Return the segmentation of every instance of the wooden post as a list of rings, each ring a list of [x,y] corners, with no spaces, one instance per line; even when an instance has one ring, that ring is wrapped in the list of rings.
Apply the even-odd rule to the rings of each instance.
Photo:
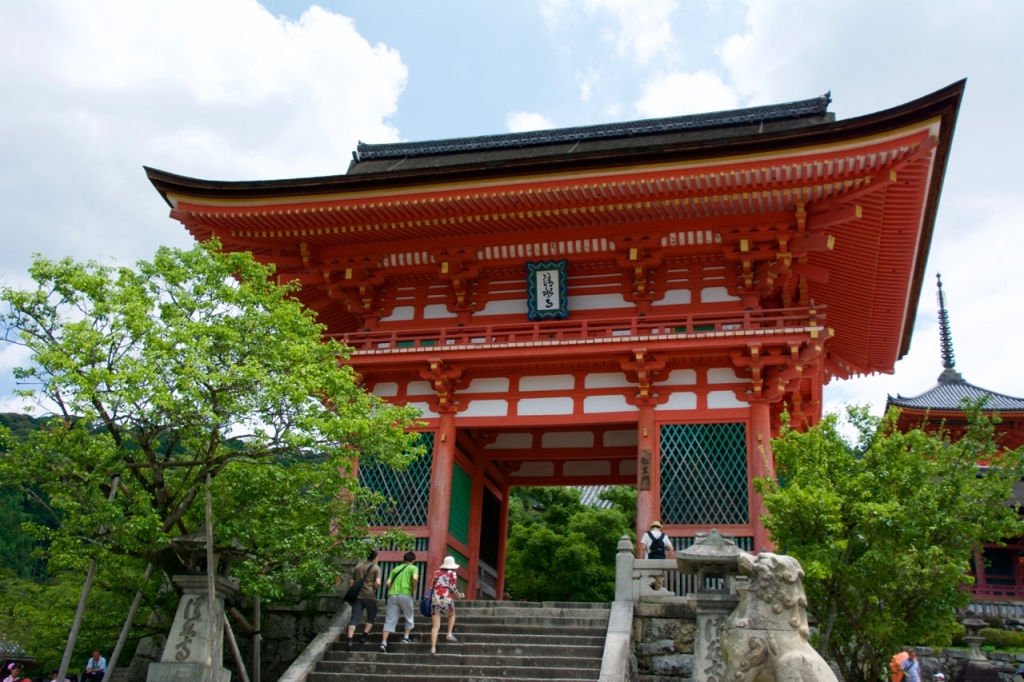
[[[501,490],[501,496],[499,520],[499,524],[497,529],[499,541],[496,571],[497,575],[495,587],[498,600],[504,600],[504,588],[506,555],[510,496],[510,487],[506,481]]]
[[[773,474],[774,464],[771,442],[770,403],[764,399],[750,402],[751,413],[749,441],[748,493],[750,521],[753,529],[753,552],[771,551],[774,547],[760,517],[766,513],[762,496],[754,490],[753,480]]]
[[[119,637],[113,652],[110,657],[102,682],[109,682],[112,676],[118,660],[131,629],[143,596],[141,588],[136,593]],[[148,563],[146,569],[144,576],[144,582],[148,581],[151,576],[153,568],[152,563]]]
[[[261,600],[259,594],[254,597],[254,606],[253,625],[255,630],[253,634],[253,663],[252,661],[253,674],[252,678],[253,682],[260,682],[261,672],[261,663],[260,659],[261,653]]]
[[[456,434],[454,411],[445,411],[440,413],[438,432],[436,436],[430,486],[430,496],[428,504],[429,547],[428,548],[427,575],[431,575],[442,563],[446,553],[449,523]]]
[[[482,466],[474,466],[471,493],[469,526],[468,531],[469,535],[467,544],[470,551],[468,571],[469,579],[466,590],[467,598],[476,599],[479,579],[479,561],[480,539],[482,523],[482,513],[484,493],[484,474]]]
[[[239,670],[243,682],[250,682],[239,650],[233,632],[226,614],[222,612],[223,626],[232,652],[233,658]]]
[[[91,586],[94,579],[97,567],[97,560],[93,557],[90,561],[85,582],[80,596],[72,626],[58,672],[58,680],[66,677],[82,620]],[[111,487],[108,496],[108,504],[114,500],[120,480],[120,476],[116,475],[111,478]]]
[[[205,524],[206,546],[207,570],[209,639],[211,655],[211,682],[220,682],[221,662],[221,643],[216,640],[216,620],[214,612],[216,601],[216,579],[215,574],[212,519],[211,474],[207,471],[205,486]]]
[[[660,458],[657,451],[657,440],[653,404],[640,404],[638,408],[637,503],[637,512],[636,519],[638,540],[648,528],[651,522],[659,519],[661,499],[660,488]]]

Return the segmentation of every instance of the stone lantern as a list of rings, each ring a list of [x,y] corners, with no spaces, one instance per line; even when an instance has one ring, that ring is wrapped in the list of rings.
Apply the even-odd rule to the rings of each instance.
[[[222,658],[225,615],[224,599],[238,591],[238,581],[227,576],[231,563],[247,557],[237,543],[214,549],[215,598],[212,607],[209,603],[209,585],[206,570],[206,541],[204,532],[197,532],[177,537],[172,542],[179,553],[188,556],[188,568],[186,574],[173,576],[172,580],[183,591],[160,662],[150,664],[146,682],[207,682],[212,678],[213,662]],[[230,682],[231,672],[223,669],[220,674],[220,682]],[[210,639],[211,618],[214,638]]]
[[[694,680],[701,682],[719,679],[724,670],[719,643],[722,625],[740,601],[735,593],[736,580],[747,580],[739,574],[739,556],[744,552],[734,543],[732,535],[722,534],[716,529],[712,529],[707,533],[698,533],[694,544],[684,550],[677,552],[677,562],[680,573],[695,576],[696,595],[693,599],[697,623],[694,656],[695,661]]]
[[[988,626],[988,623],[977,616],[974,612],[970,610],[966,612],[965,617],[960,623],[967,629],[967,633],[964,637],[964,641],[968,643],[970,649],[968,660],[973,661],[987,661],[987,657],[984,653],[980,651],[980,646],[984,640],[984,637],[980,636],[979,630]]]

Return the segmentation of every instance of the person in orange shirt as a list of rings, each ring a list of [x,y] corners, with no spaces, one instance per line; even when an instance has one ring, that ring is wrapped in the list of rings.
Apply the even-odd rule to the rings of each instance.
[[[909,655],[906,651],[901,651],[892,657],[890,664],[890,668],[892,672],[891,677],[892,682],[901,682],[905,676],[902,666],[903,661],[907,659]]]

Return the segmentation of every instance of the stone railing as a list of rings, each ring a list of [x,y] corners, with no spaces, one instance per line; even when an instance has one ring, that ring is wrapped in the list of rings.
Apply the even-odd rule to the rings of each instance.
[[[688,594],[693,590],[693,577],[680,574],[675,560],[635,559],[632,542],[624,536],[619,542],[616,564],[616,591],[611,614],[599,682],[622,682],[641,679],[647,681],[688,679],[705,679],[695,673],[695,642],[697,621],[693,597]],[[657,591],[652,585],[658,577],[663,577],[664,587]]]

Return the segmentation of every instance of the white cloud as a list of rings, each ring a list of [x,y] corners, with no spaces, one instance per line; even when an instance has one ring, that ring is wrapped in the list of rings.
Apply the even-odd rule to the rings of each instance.
[[[397,141],[399,132],[387,122],[406,83],[407,70],[396,51],[361,38],[350,19],[313,6],[294,22],[275,17],[254,0],[180,0],[142,3],[131,0],[59,0],[47,3],[0,3],[0,149],[4,149],[0,178],[0,230],[8,241],[0,258],[0,272],[24,271],[30,251],[129,262],[150,256],[157,243],[189,244],[185,231],[167,217],[167,209],[144,177],[143,164],[179,173],[215,179],[247,179],[344,173],[357,140]]]
[[[600,70],[592,69],[588,69],[582,72],[578,72],[576,77],[580,90],[580,100],[585,103],[590,101],[591,96],[594,92],[595,86],[601,81],[602,77]]]
[[[999,392],[1024,397],[1024,367],[1015,361],[1017,341],[1024,333],[1024,317],[1017,314],[1021,288],[1017,276],[1024,251],[1024,203],[1018,191],[1024,177],[1012,155],[999,151],[1024,146],[1016,117],[1024,104],[1024,91],[1005,86],[1024,66],[1024,54],[1016,37],[1024,27],[1024,5],[993,2],[953,2],[944,4],[942,13],[923,0],[886,5],[887,21],[878,21],[877,13],[862,3],[822,3],[811,0],[749,0],[744,32],[725,38],[719,52],[726,70],[725,79],[751,105],[808,98],[831,90],[835,101],[831,108],[841,120],[898,105],[968,76],[968,81],[945,179],[910,354],[896,365],[895,374],[832,382],[825,391],[825,409],[835,409],[847,402],[867,402],[880,414],[887,394],[918,395],[934,386],[941,369],[936,318],[935,272],[941,272],[949,299],[958,368],[969,382]]]
[[[695,73],[674,72],[656,77],[647,83],[642,96],[635,105],[638,112],[645,117],[662,117],[733,109],[739,106],[739,100],[735,91],[716,74],[710,71],[703,70]]]
[[[513,133],[547,129],[554,128],[554,124],[542,115],[535,113],[519,111],[509,112],[506,117],[506,128]]]
[[[0,373],[8,373],[16,367],[25,366],[31,356],[31,351],[24,346],[0,340]]]
[[[666,53],[674,47],[675,41],[670,20],[671,16],[678,6],[677,0],[585,0],[585,8],[592,14],[600,12],[610,14],[616,23],[615,28],[608,30],[607,39],[615,44],[619,54],[632,54],[635,60],[641,64],[646,64],[657,55]],[[548,3],[554,8],[554,3]]]

